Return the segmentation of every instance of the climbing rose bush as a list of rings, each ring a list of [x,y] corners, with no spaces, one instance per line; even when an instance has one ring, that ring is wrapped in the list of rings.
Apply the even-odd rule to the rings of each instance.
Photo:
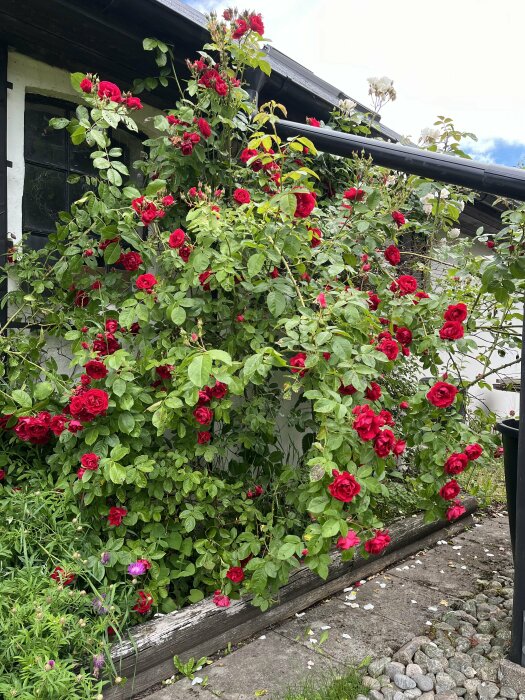
[[[141,99],[96,75],[72,75],[81,102],[73,120],[53,119],[54,128],[67,128],[73,143],[89,145],[95,174],[84,182],[84,194],[62,215],[44,251],[15,250],[6,269],[17,288],[9,294],[9,312],[17,321],[33,324],[31,332],[10,327],[3,336],[2,441],[6,453],[17,456],[1,471],[4,487],[34,489],[40,480],[72,497],[71,515],[84,523],[83,556],[102,585],[133,580],[137,619],[157,609],[166,612],[211,594],[219,607],[247,592],[265,610],[294,569],[303,564],[326,578],[334,547],[344,558],[379,555],[392,541],[381,515],[389,484],[405,479],[429,519],[462,515],[461,485],[453,478],[486,457],[490,434],[474,434],[464,416],[470,384],[460,377],[461,356],[476,349],[471,334],[485,312],[478,284],[484,261],[468,253],[465,241],[443,253],[454,271],[431,285],[427,257],[404,254],[402,237],[410,233],[432,241],[435,229],[447,231],[457,220],[466,195],[449,192],[447,202],[436,200],[432,221],[420,200],[440,187],[376,168],[366,160],[326,157],[304,136],[283,141],[274,129],[283,108],[270,102],[255,115],[241,78],[246,68],[269,70],[258,43],[265,29],[260,15],[227,11],[223,19],[210,18],[210,42],[198,58],[190,57],[184,93],[171,110],[144,120],[144,155],[130,174],[111,135],[117,127],[139,132],[134,118],[142,109]],[[333,127],[363,132],[356,117],[335,110]],[[160,41],[147,38],[145,45],[165,67],[171,49]],[[406,371],[415,379],[405,393],[395,389],[395,377]],[[72,583],[66,572],[54,571],[65,586]]]

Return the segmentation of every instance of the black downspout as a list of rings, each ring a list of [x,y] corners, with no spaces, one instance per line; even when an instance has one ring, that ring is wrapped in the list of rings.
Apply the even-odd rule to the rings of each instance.
[[[525,321],[524,319],[522,335],[521,370],[520,402],[519,415],[519,433],[516,482],[516,507],[514,573],[514,587],[511,648],[509,656],[510,660],[525,667],[524,631],[525,623],[525,353]],[[525,305],[523,311],[525,320]]]
[[[9,245],[8,240],[7,201],[7,105],[8,84],[7,75],[8,53],[7,45],[0,42],[0,265],[5,265],[7,262],[7,254]],[[8,290],[7,279],[3,279],[0,283],[0,303],[5,297]],[[7,305],[0,307],[0,327],[5,326],[7,319]]]
[[[343,133],[325,128],[320,128],[285,120],[281,120],[277,125],[277,131],[281,137],[305,136],[310,139],[319,150],[336,155],[347,157],[362,153],[367,157],[371,157],[375,164],[395,170],[417,175],[437,181],[465,187],[477,191],[525,201],[525,170],[521,169],[482,163],[477,161],[433,152],[401,144]]]

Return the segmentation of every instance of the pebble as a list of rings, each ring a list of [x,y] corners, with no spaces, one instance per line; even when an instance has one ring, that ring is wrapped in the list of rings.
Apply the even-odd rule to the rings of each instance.
[[[407,700],[415,700],[421,696],[422,695],[422,691],[417,688],[413,688],[415,689],[410,689],[406,690],[403,694],[404,698],[407,698]]]
[[[479,684],[477,691],[480,700],[492,700],[498,695],[499,691],[498,686],[494,683],[489,682],[485,683],[483,682]]]
[[[456,684],[454,680],[448,673],[441,672],[436,675],[436,692],[438,695],[446,692],[455,688]]]
[[[406,668],[405,672],[407,676],[412,677],[416,675],[421,675],[423,672],[421,667],[417,664],[413,663],[409,663]]]
[[[402,673],[396,673],[393,678],[395,685],[404,690],[412,689],[416,688],[416,683],[413,679],[406,675]]]
[[[405,670],[405,666],[401,663],[397,662],[389,662],[384,669],[385,674],[392,680],[396,674],[403,674]]]
[[[510,700],[515,700],[518,696],[517,692],[512,688],[507,686],[502,686],[504,687],[501,687],[499,692],[502,697],[507,698]]]
[[[412,676],[417,686],[421,691],[426,692],[432,691],[434,687],[434,680],[431,675],[418,674],[413,676]]]

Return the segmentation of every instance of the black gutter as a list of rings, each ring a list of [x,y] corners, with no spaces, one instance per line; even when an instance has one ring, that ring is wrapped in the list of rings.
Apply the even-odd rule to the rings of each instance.
[[[357,153],[372,158],[377,165],[439,181],[465,187],[477,191],[510,198],[525,202],[525,170],[503,166],[482,163],[477,161],[437,153],[399,144],[339,132],[283,120],[276,125],[279,135],[283,137],[305,136],[310,139],[319,150],[341,156],[349,157]]]
[[[8,87],[7,74],[8,52],[7,45],[0,42],[0,265],[7,264],[8,238],[7,203],[7,102]],[[7,318],[7,305],[0,307],[0,326],[2,327],[6,324]],[[7,279],[3,279],[0,283],[0,300],[4,299],[8,290]]]

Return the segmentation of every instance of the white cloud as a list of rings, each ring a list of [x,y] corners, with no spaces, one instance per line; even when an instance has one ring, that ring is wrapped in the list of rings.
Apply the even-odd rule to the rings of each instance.
[[[493,0],[440,0],[439,4],[417,0],[375,0],[371,3],[359,0],[266,0],[249,4],[263,15],[267,34],[277,48],[312,70],[318,75],[365,104],[369,104],[367,78],[372,75],[386,75],[393,78],[399,98],[384,109],[383,122],[403,134],[418,137],[421,129],[432,125],[437,115],[451,116],[459,129],[474,132],[481,139],[499,137],[511,141],[524,141],[525,92],[522,88],[523,46],[522,30],[525,25],[525,4],[519,0],[501,0],[495,8]],[[220,10],[232,3],[196,0],[193,5]]]

